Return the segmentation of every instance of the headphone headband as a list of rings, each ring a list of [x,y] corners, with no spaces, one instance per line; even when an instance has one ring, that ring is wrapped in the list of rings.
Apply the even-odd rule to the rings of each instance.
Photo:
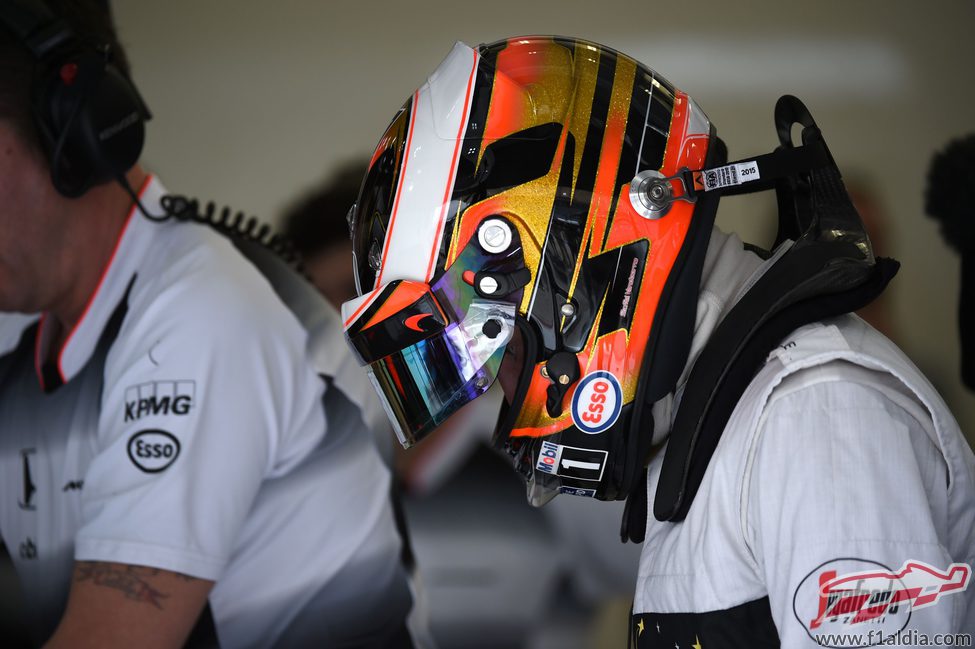
[[[38,0],[5,0],[0,5],[0,21],[28,48],[35,59],[42,60],[69,41],[74,37],[67,25],[48,10],[46,6]]]

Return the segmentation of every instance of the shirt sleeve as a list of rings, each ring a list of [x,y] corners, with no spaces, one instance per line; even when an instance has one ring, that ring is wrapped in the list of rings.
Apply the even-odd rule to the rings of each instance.
[[[107,359],[95,456],[86,475],[80,529],[76,537],[75,559],[109,561],[152,566],[215,581],[222,574],[244,521],[264,478],[278,474],[311,450],[326,432],[321,402],[324,385],[305,361],[305,332],[254,271],[253,276],[184,278],[167,286],[143,305],[136,298]]]
[[[944,547],[947,530],[947,467],[922,408],[901,407],[906,402],[881,382],[872,385],[846,380],[818,381],[773,399],[762,418],[744,498],[745,535],[767,584],[772,613],[783,647],[870,646],[896,635],[906,647],[925,642],[918,637],[957,632],[961,628],[969,566],[954,563]]]

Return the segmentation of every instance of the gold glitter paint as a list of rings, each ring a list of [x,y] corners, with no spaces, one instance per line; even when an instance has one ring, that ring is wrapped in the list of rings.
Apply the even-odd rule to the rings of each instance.
[[[576,86],[573,93],[573,98],[567,118],[569,129],[575,141],[574,164],[572,182],[572,193],[570,198],[574,198],[575,186],[580,170],[582,157],[588,133],[592,106],[594,98],[599,61],[599,52],[591,46],[580,43],[576,45],[574,56],[574,72],[576,80]]]
[[[636,63],[625,57],[618,57],[602,149],[600,153],[600,163],[597,169],[593,199],[591,203],[583,239],[575,265],[568,293],[572,297],[577,284],[583,260],[589,256],[595,256],[602,253],[601,236],[599,242],[593,241],[589,247],[585,245],[588,236],[594,231],[597,219],[605,219],[603,235],[608,227],[613,215],[608,212],[609,206],[600,202],[598,188],[608,182],[617,182],[618,162],[625,138],[606,138],[616,127],[624,137],[636,71]],[[622,194],[622,189],[614,186],[613,191],[620,193],[619,200],[627,200]],[[604,178],[604,174],[610,174],[612,178]],[[564,317],[560,326],[566,325]]]

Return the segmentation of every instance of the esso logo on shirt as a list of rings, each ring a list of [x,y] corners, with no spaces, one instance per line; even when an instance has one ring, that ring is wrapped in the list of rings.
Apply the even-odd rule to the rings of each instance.
[[[622,407],[622,392],[619,382],[613,374],[607,371],[599,370],[589,374],[580,381],[573,396],[571,414],[576,427],[588,434],[598,434],[606,430],[614,424],[618,418]]]
[[[178,457],[180,450],[180,444],[177,438],[168,432],[156,429],[141,431],[133,435],[129,440],[127,449],[130,460],[141,470],[148,473],[158,473],[169,467]]]

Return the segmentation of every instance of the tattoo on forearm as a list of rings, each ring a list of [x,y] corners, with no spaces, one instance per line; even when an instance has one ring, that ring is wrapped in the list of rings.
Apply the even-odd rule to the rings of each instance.
[[[148,567],[100,562],[88,562],[82,561],[76,563],[75,582],[90,582],[97,585],[115,589],[123,593],[128,599],[138,602],[148,603],[162,611],[164,602],[169,596],[150,583],[149,579],[165,572],[186,581],[196,581],[194,577]]]

